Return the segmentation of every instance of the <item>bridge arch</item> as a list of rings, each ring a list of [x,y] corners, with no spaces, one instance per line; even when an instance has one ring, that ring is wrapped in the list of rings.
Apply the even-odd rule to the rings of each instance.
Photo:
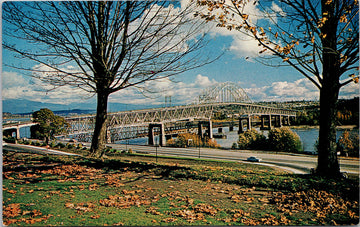
[[[215,85],[205,89],[200,93],[199,98],[199,102],[200,104],[207,103],[229,103],[233,102],[240,103],[252,103],[252,101],[248,96],[246,92],[237,84],[233,82],[226,82],[222,83],[219,83]]]

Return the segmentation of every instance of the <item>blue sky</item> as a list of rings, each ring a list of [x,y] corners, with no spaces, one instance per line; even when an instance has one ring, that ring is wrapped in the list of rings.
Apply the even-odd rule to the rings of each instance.
[[[207,47],[213,52],[218,53],[225,50],[224,55],[217,61],[211,64],[183,73],[171,78],[171,80],[166,79],[150,82],[145,85],[160,92],[153,94],[147,94],[146,97],[137,90],[131,88],[123,90],[113,94],[109,98],[109,102],[114,103],[146,105],[151,104],[158,105],[162,104],[166,95],[171,95],[173,104],[189,104],[195,100],[202,90],[217,83],[231,81],[239,84],[253,101],[282,101],[305,100],[318,100],[318,91],[314,85],[294,69],[290,67],[271,67],[260,64],[254,60],[257,55],[258,49],[256,42],[247,39],[240,35],[235,31],[231,32],[217,28],[213,28],[210,33],[211,41]],[[15,58],[7,51],[3,50],[2,55],[3,66],[1,75],[2,79],[2,100],[18,99],[48,103],[65,105],[70,104],[76,104],[79,109],[89,103],[95,105],[95,98],[90,95],[68,87],[64,87],[48,92],[45,91],[47,85],[28,77],[24,76],[21,72],[5,66],[4,63],[17,62],[25,64],[34,64],[23,59],[21,60]],[[359,95],[359,84],[350,83],[340,91],[340,98],[350,98]],[[24,112],[29,112],[33,110],[24,110]],[[9,110],[3,109],[3,113]]]

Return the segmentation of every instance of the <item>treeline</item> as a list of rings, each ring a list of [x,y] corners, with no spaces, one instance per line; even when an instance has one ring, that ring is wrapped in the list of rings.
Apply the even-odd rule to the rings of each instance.
[[[336,125],[359,125],[359,97],[356,97],[352,99],[346,99],[338,100],[337,105],[337,110],[336,114],[337,118]],[[292,121],[292,125],[310,125],[310,126],[319,124],[320,110],[320,106],[307,106],[302,108],[298,113],[296,119]]]

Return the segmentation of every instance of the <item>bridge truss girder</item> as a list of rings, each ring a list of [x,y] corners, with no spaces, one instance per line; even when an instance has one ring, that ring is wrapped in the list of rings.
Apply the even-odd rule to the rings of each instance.
[[[148,128],[149,124],[156,123],[161,123],[165,124],[174,122],[200,120],[210,120],[213,114],[214,110],[222,108],[227,108],[240,115],[277,115],[296,116],[296,111],[245,103],[215,103],[211,104],[205,104],[181,106],[162,108],[158,108],[142,110],[127,111],[109,114],[107,127],[112,141],[135,138],[143,136],[147,136]],[[70,126],[68,129],[67,134],[72,136],[80,141],[91,141],[92,134],[94,129],[95,116],[85,116],[81,117],[69,118],[66,119]]]

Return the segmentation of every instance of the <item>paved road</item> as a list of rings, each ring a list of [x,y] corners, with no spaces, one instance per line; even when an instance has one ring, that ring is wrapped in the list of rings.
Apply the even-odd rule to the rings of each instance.
[[[239,150],[232,151],[230,150],[226,150],[203,148],[181,148],[159,147],[132,145],[110,144],[107,145],[111,147],[120,150],[132,149],[137,152],[152,154],[156,154],[164,156],[193,157],[198,158],[236,161],[245,162],[248,157],[255,156],[261,159],[261,163],[253,163],[256,164],[267,165],[279,167],[295,173],[302,174],[309,173],[311,168],[316,168],[317,156],[307,155],[285,154],[279,154],[268,152],[259,151]],[[47,153],[59,155],[78,155],[40,147],[28,146],[30,145],[8,144],[2,148],[5,150],[25,152],[28,151],[42,153]],[[344,172],[359,174],[359,159],[345,158],[340,158],[340,163],[341,171]]]
[[[199,152],[201,158],[228,160],[246,162],[247,157],[255,156],[261,159],[261,164],[277,166],[291,171],[295,173],[309,173],[311,168],[316,168],[317,160],[317,156],[309,155],[287,154],[278,154],[270,152],[242,150],[226,150],[203,148],[192,148],[188,149],[184,148],[155,147],[132,145],[108,144],[113,148],[121,150],[129,149],[130,148],[135,151],[144,153],[155,154],[157,149],[158,155],[162,155],[184,157],[199,157]],[[340,163],[341,171],[344,172],[359,174],[359,159],[344,158],[340,158]]]
[[[7,145],[3,145],[3,150],[21,152],[26,152],[43,153],[59,155],[67,155],[80,156],[80,155],[56,150],[48,149],[43,147],[39,147],[27,145],[19,144],[5,144]]]

